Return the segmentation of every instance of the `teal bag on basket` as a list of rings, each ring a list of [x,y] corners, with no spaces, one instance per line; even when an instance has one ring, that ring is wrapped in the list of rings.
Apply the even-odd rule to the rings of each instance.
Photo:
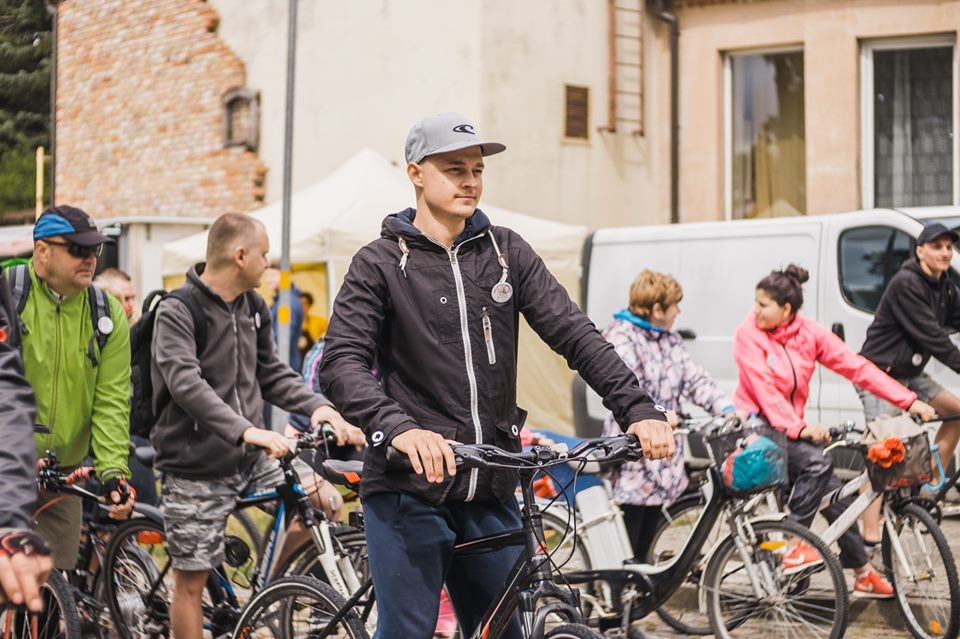
[[[744,443],[728,456],[722,464],[722,473],[725,486],[734,492],[747,493],[757,491],[783,483],[786,478],[786,461],[784,451],[770,438],[755,434],[745,437]]]

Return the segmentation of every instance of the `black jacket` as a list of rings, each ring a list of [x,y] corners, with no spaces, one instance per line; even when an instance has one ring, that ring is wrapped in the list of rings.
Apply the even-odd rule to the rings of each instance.
[[[621,425],[665,416],[640,389],[637,380],[520,235],[504,228],[492,227],[482,210],[475,211],[451,251],[435,243],[412,225],[416,210],[408,209],[384,219],[381,237],[356,253],[337,298],[328,329],[320,374],[322,389],[347,420],[363,428],[371,445],[365,457],[362,497],[383,492],[406,492],[430,502],[509,499],[516,487],[517,474],[503,471],[463,472],[441,484],[429,484],[419,475],[385,473],[385,446],[402,431],[422,427],[463,443],[492,443],[508,449],[520,450],[519,433],[526,413],[516,406],[517,347],[520,313],[546,343],[563,356],[602,397]],[[513,297],[500,304],[490,294],[503,273],[490,233],[506,258]],[[376,360],[382,377],[379,384],[369,373]],[[489,318],[489,337],[485,340],[484,317]]]
[[[0,424],[0,493],[4,496],[0,507],[0,528],[29,529],[37,499],[37,479],[34,435],[35,405],[33,392],[24,375],[23,365],[18,348],[19,340],[19,331],[7,281],[0,268],[0,350],[0,413],[3,417]]]
[[[960,352],[949,339],[948,328],[960,329],[960,292],[946,273],[936,280],[925,274],[916,258],[908,259],[891,280],[882,297],[873,322],[869,328],[861,354],[893,377],[904,378],[919,375],[932,356],[955,371],[960,373]]]

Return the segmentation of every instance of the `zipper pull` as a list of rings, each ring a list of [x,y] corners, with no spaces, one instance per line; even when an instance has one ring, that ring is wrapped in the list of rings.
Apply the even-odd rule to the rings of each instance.
[[[488,357],[488,361],[491,366],[496,364],[496,356],[492,333],[492,323],[485,307],[482,308],[482,324],[485,343]]]

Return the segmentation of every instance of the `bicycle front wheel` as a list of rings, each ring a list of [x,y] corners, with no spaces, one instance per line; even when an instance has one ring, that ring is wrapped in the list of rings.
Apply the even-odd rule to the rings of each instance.
[[[839,562],[822,541],[806,528],[790,521],[757,521],[745,524],[722,541],[707,565],[704,584],[708,613],[714,633],[718,638],[766,636],[805,639],[817,637],[836,639],[843,636],[847,624],[849,609],[846,585]],[[783,568],[783,557],[796,540],[806,543],[818,553],[817,561],[800,570]]]
[[[344,605],[346,600],[326,584],[312,577],[295,576],[280,578],[270,583],[252,599],[241,615],[233,635],[233,639],[293,639],[317,636],[326,629],[326,636],[335,639],[369,639],[355,611],[349,609],[333,628],[329,627],[334,616]]]
[[[72,588],[58,571],[53,570],[40,591],[44,607],[41,613],[29,613],[23,606],[15,606],[4,609],[0,615],[0,628],[4,628],[4,636],[13,639],[30,639],[35,636],[39,639],[81,639],[81,626],[79,615]],[[33,618],[36,618],[37,634],[33,634]]]
[[[917,504],[905,504],[897,508],[884,527],[882,554],[886,574],[894,588],[896,600],[911,633],[919,639],[957,638],[960,616],[960,589],[954,558],[944,534],[931,514]],[[902,549],[902,553],[895,550],[896,546]]]
[[[544,639],[604,639],[601,635],[591,628],[580,624],[564,624],[555,627],[544,634]]]

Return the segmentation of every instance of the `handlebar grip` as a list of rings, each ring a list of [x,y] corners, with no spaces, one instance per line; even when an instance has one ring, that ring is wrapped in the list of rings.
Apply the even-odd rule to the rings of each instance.
[[[408,456],[392,446],[388,446],[386,450],[386,471],[399,471],[412,472],[413,467]]]

